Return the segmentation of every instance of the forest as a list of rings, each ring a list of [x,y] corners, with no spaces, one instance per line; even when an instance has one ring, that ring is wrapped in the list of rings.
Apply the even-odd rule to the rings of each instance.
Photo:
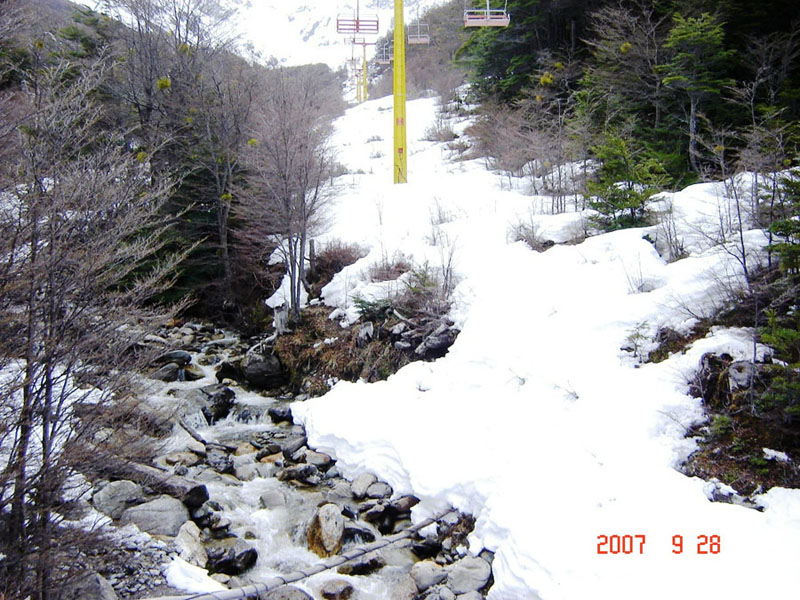
[[[140,418],[116,405],[132,390],[125,373],[151,361],[140,345],[153,328],[179,315],[191,315],[255,334],[271,330],[274,315],[262,303],[289,273],[292,323],[300,323],[303,293],[321,285],[304,271],[310,258],[333,272],[355,259],[339,246],[308,256],[335,178],[346,172],[329,146],[333,120],[345,111],[345,73],[321,64],[296,67],[239,56],[227,6],[217,0],[106,0],[98,11],[58,0],[1,0],[0,9],[0,405],[0,598],[57,599],[54,590],[72,575],[63,559],[89,543],[78,532],[62,533],[56,514],[67,496],[80,494],[73,476],[98,460],[98,445],[84,443],[101,429]],[[408,48],[409,88],[412,96],[439,95],[441,110],[474,116],[467,143],[445,127],[430,131],[433,138],[450,141],[461,159],[481,158],[504,179],[530,182],[531,193],[548,196],[552,213],[592,209],[592,231],[600,232],[652,224],[651,196],[701,181],[733,181],[741,173],[757,173],[754,186],[732,188],[741,238],[746,215],[769,234],[767,266],[749,265],[743,239],[736,253],[747,276],[746,290],[706,330],[719,323],[752,327],[777,357],[741,400],[716,406],[715,422],[722,437],[742,412],[751,428],[800,446],[800,313],[797,308],[800,267],[800,126],[800,5],[794,0],[509,0],[510,27],[468,31],[461,27],[462,0],[453,0],[424,14],[434,41],[430,49]],[[371,96],[391,94],[391,67],[372,64]],[[105,407],[78,419],[76,406]],[[519,236],[535,248],[535,232],[522,229]],[[672,257],[682,256],[678,239]]]

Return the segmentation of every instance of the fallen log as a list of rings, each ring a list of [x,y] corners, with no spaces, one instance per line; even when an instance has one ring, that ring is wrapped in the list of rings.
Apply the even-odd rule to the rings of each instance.
[[[127,479],[144,486],[148,486],[157,492],[180,499],[189,509],[199,508],[209,497],[208,491],[205,485],[184,477],[148,465],[116,459],[106,460],[102,469],[105,474],[122,479]]]

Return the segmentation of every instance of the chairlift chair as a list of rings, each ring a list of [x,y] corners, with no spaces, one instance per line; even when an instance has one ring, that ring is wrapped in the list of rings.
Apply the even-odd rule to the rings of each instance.
[[[421,23],[418,21],[408,26],[408,31],[407,38],[408,44],[426,45],[430,44],[429,25],[426,23]]]
[[[376,63],[380,65],[388,65],[392,63],[393,58],[392,54],[389,49],[388,41],[385,45],[381,46],[376,55]]]
[[[377,35],[379,32],[379,21],[377,15],[361,15],[360,14],[338,15],[336,23],[337,29],[337,33],[342,34],[364,34]]]
[[[507,27],[510,23],[510,16],[507,10],[507,0],[505,0],[505,4],[503,9],[492,9],[490,6],[490,0],[486,0],[486,9],[468,9],[465,3],[464,18],[464,27]]]

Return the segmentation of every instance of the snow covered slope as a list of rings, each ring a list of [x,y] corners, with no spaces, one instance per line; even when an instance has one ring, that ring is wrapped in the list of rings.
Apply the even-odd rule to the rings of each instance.
[[[721,184],[702,184],[662,198],[672,203],[689,257],[668,263],[643,236],[659,237],[658,228],[618,231],[536,254],[521,242],[509,242],[509,228],[521,219],[537,223],[541,237],[560,241],[575,237],[586,217],[578,213],[543,215],[550,201],[517,193],[477,161],[451,162],[443,145],[420,140],[435,118],[434,100],[409,102],[409,184],[391,185],[391,98],[353,107],[338,123],[338,159],[355,173],[341,178],[327,237],[367,245],[371,254],[337,276],[324,292],[326,302],[352,315],[352,298],[393,293],[392,284],[369,282],[369,265],[400,254],[435,268],[452,259],[458,279],[452,316],[463,330],[445,358],[432,363],[413,363],[380,384],[339,383],[324,397],[293,405],[293,411],[306,425],[311,445],[336,455],[343,473],[372,470],[399,491],[422,497],[414,518],[429,516],[449,503],[477,517],[470,551],[495,550],[493,600],[582,600],[739,598],[796,599],[800,581],[800,490],[773,489],[762,496],[764,512],[708,501],[708,484],[674,470],[695,446],[683,433],[702,417],[700,402],[685,393],[702,353],[723,350],[743,359],[752,351],[747,331],[717,329],[682,354],[660,363],[642,365],[621,347],[637,331],[649,339],[663,325],[686,332],[698,316],[723,301],[724,289],[740,284],[741,270],[729,253],[710,244],[701,229],[715,226],[726,201]],[[745,235],[754,253],[765,241],[760,231]],[[631,551],[599,554],[614,549],[612,539]]]

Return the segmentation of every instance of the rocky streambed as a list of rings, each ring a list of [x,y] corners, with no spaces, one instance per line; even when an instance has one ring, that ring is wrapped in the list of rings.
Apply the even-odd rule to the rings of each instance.
[[[152,464],[127,463],[107,470],[113,475],[93,482],[92,508],[110,518],[120,545],[104,551],[125,554],[124,560],[110,560],[75,598],[140,598],[187,594],[167,585],[190,578],[191,566],[206,569],[222,588],[234,588],[310,567],[323,559],[409,528],[416,497],[398,494],[376,474],[363,472],[350,481],[340,475],[334,458],[309,447],[305,432],[292,418],[291,403],[305,397],[288,394],[280,365],[261,344],[246,343],[234,334],[201,324],[182,324],[150,337],[147,343],[165,348],[146,378],[147,390],[139,410],[156,422],[169,424]],[[398,542],[266,596],[284,599],[447,599],[475,600],[483,597],[491,584],[491,553],[469,556],[466,539],[474,524],[470,516],[451,512],[446,519]],[[255,388],[271,388],[268,394]]]

